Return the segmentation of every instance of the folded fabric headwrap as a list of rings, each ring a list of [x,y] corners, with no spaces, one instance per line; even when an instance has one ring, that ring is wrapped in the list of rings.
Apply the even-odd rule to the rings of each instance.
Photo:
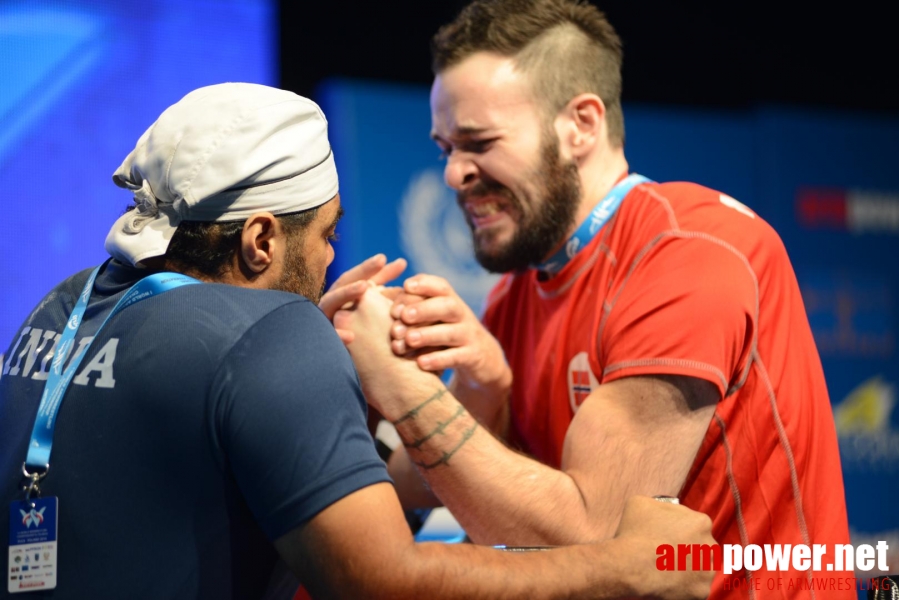
[[[312,101],[290,92],[255,84],[227,83],[197,89],[167,109],[144,134],[112,177],[116,185],[133,191],[136,208],[126,213],[115,222],[106,239],[105,249],[118,260],[137,266],[141,260],[165,254],[177,226],[183,221],[232,221],[244,219],[259,211],[268,211],[276,215],[296,212],[317,207],[334,198],[338,192],[337,174],[327,134],[327,122],[320,108]]]

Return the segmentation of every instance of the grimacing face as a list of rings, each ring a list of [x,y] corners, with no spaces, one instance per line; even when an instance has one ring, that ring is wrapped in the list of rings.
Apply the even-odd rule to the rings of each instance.
[[[563,162],[559,155],[558,143],[554,132],[550,130],[540,152],[540,163],[536,170],[525,176],[528,181],[524,188],[532,191],[521,199],[508,188],[496,182],[481,181],[468,192],[457,192],[457,200],[465,215],[466,221],[471,229],[476,259],[487,270],[496,273],[524,270],[543,261],[562,242],[573,225],[581,194],[579,177],[576,165],[571,161]],[[505,197],[511,206],[521,215],[511,239],[503,243],[493,239],[494,233],[490,228],[478,228],[465,207],[480,194]],[[524,205],[529,205],[529,210],[524,210]]]
[[[445,181],[457,194],[457,200],[472,231],[476,258],[488,271],[503,272],[524,269],[545,259],[564,239],[573,226],[581,195],[579,174],[575,164],[560,157],[558,137],[543,108],[536,103],[525,75],[517,70],[512,59],[488,53],[478,53],[447,69],[436,77],[431,91],[432,137],[446,156]]]

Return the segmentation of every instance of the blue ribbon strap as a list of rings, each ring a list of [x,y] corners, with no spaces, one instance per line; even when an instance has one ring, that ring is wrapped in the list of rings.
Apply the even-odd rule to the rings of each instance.
[[[66,391],[70,383],[93,341],[85,345],[84,350],[70,362],[67,368],[62,369],[74,346],[75,337],[82,323],[99,269],[97,266],[89,277],[68,320],[60,339],[45,386],[32,432],[25,465],[29,474],[45,472],[48,468],[57,415]],[[181,274],[165,272],[153,274],[143,279],[130,288],[120,299],[104,320],[95,334],[93,340],[97,338],[101,330],[111,318],[126,307],[180,286],[201,283],[195,279]]]
[[[606,223],[617,211],[624,198],[634,187],[643,183],[651,182],[651,180],[639,174],[631,174],[612,188],[599,204],[595,207],[588,217],[563,246],[545,261],[537,265],[533,265],[532,268],[551,274],[558,273],[582,247],[589,243]]]

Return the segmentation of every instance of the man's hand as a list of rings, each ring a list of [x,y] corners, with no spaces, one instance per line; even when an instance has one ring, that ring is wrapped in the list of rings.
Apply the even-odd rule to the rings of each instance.
[[[455,370],[453,388],[456,395],[480,417],[486,414],[495,415],[500,404],[504,402],[511,387],[512,375],[499,343],[484,327],[474,313],[457,294],[445,279],[432,275],[420,274],[405,280],[402,294],[397,297],[391,310],[391,316],[397,320],[391,329],[392,347],[395,354],[404,355],[411,351],[418,351],[416,361],[422,370],[438,372],[451,368]],[[478,403],[492,406],[473,407],[469,401],[473,395],[479,396]]]
[[[357,301],[370,286],[369,282],[379,285],[383,285],[401,275],[407,265],[405,259],[400,258],[388,263],[384,254],[377,254],[343,273],[332,285],[319,302],[319,307],[329,319],[333,321],[335,313],[341,308]],[[336,331],[345,344],[352,342],[353,332],[336,327]]]
[[[352,309],[341,309],[336,312],[333,321],[336,329],[349,333],[350,341],[347,345],[361,380],[366,398],[373,407],[386,417],[394,413],[390,407],[383,404],[394,398],[398,387],[410,388],[417,384],[423,384],[428,393],[432,393],[433,389],[443,386],[435,375],[421,371],[413,360],[397,356],[390,350],[390,332],[393,321],[390,315],[391,300],[376,286],[367,283],[368,289],[361,294]]]
[[[635,568],[630,571],[634,578],[632,585],[640,596],[679,599],[707,598],[715,571],[711,569],[706,571],[688,569],[683,571],[658,571],[656,562],[658,547],[666,543],[677,549],[678,544],[705,544],[712,545],[716,543],[711,534],[711,519],[706,515],[681,506],[657,501],[647,497],[633,496],[627,500],[622,518],[615,536],[615,541],[621,544],[621,554],[632,560]]]

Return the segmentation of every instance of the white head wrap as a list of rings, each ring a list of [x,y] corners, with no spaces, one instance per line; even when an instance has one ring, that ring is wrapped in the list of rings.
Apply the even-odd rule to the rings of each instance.
[[[317,207],[334,198],[338,192],[337,174],[327,134],[327,120],[315,102],[290,92],[255,84],[227,83],[197,89],[167,109],[144,134],[112,177],[116,185],[133,191],[136,208],[126,213],[115,222],[106,239],[105,249],[118,260],[135,265],[147,258],[164,255],[178,224],[183,221],[232,221],[244,219],[259,211],[268,211],[276,215],[296,212]]]

